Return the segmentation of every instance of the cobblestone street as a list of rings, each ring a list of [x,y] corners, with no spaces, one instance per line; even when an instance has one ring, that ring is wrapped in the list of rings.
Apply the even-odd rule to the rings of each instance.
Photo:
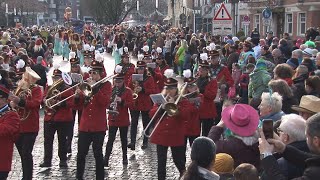
[[[122,153],[119,132],[115,141],[113,151],[109,161],[109,167],[105,169],[106,179],[122,180],[133,179],[131,180],[157,179],[157,159],[156,146],[152,144],[145,150],[141,150],[142,140],[142,124],[140,119],[137,138],[136,150],[132,151],[128,149],[128,156],[129,162],[127,166],[122,166]],[[59,167],[58,148],[57,136],[55,136],[52,166],[51,168],[40,168],[39,165],[43,160],[44,153],[43,116],[43,109],[40,112],[40,130],[35,143],[33,151],[34,169],[33,174],[34,180],[50,179],[57,180],[72,179],[76,179],[76,166],[77,144],[78,139],[77,136],[77,122],[75,125],[75,135],[72,144],[72,155],[68,161],[68,168],[63,169]],[[15,148],[13,159],[12,170],[7,180],[20,180],[22,177],[22,168],[19,154]],[[95,163],[91,147],[87,156],[85,175],[84,178],[87,180],[95,179]],[[171,150],[168,151],[167,174],[167,179],[179,179],[179,174],[171,158]],[[105,61],[108,75],[112,74],[114,67],[114,62],[110,55],[105,55],[106,60]],[[108,138],[106,134],[103,151],[105,151],[105,146]],[[187,154],[189,159],[190,148],[188,148]],[[61,61],[57,56],[54,61]],[[191,162],[187,161],[186,167]]]

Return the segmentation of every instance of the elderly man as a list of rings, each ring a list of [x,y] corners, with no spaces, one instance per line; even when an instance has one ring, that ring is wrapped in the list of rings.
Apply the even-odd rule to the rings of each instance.
[[[303,117],[306,120],[313,115],[319,112],[320,112],[320,98],[317,97],[312,95],[305,95],[301,98],[299,106],[294,105],[293,107],[292,105],[292,109],[300,113],[298,114]]]
[[[306,125],[306,121],[301,116],[294,114],[288,114],[290,115],[286,115],[282,116],[280,125],[277,129],[280,139],[284,144],[292,146],[300,150],[305,152],[309,152],[309,150],[306,141],[305,131]],[[277,161],[283,173],[288,179],[292,179],[301,176],[303,172],[304,168],[298,167],[289,162],[285,159],[283,157],[277,160]]]
[[[275,91],[272,95],[268,92],[263,92],[261,98],[261,102],[258,108],[259,108],[260,112],[260,118],[261,120],[266,119],[272,119],[274,122],[281,119],[282,116],[286,114],[281,110],[282,108],[282,97],[276,92]]]
[[[296,68],[297,68],[298,65],[302,63],[303,58],[303,54],[302,50],[298,49],[297,49],[293,51],[292,50],[292,55],[290,59],[288,59],[287,64],[289,64],[291,66],[295,66],[294,70]]]
[[[272,177],[272,179],[276,180],[283,179],[287,179],[281,171],[280,167],[272,153],[275,151],[279,153],[286,159],[296,165],[301,167],[306,166],[302,176],[296,179],[319,179],[320,175],[320,113],[317,113],[309,118],[306,123],[306,128],[305,132],[308,146],[311,152],[312,153],[307,153],[299,150],[293,146],[287,145],[279,139],[270,139],[266,140],[264,135],[262,131],[260,131],[261,138],[259,140],[259,147],[261,156],[261,160],[262,166],[266,173],[268,177]]]
[[[273,60],[274,64],[278,65],[277,64],[285,63],[286,61],[286,60],[281,51],[282,50],[276,49],[275,48],[272,52]]]

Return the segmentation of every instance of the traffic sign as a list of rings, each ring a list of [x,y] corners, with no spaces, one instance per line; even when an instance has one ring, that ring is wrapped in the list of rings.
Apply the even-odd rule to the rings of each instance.
[[[224,3],[222,3],[221,7],[220,7],[215,16],[213,20],[232,20],[232,16],[231,18],[230,14],[227,9]]]
[[[262,22],[263,20],[263,25],[266,26],[271,26],[272,19],[268,18],[269,19],[264,19],[263,17]]]
[[[272,13],[271,9],[267,8],[263,10],[262,13],[263,18],[267,19],[271,18],[272,14]]]
[[[248,26],[250,23],[250,17],[246,15],[244,17],[243,15],[242,23],[243,25]]]
[[[223,35],[232,34],[232,24],[233,22],[229,12],[231,12],[231,4],[226,4],[222,3],[219,9],[216,13],[213,19],[213,23],[212,25],[213,29],[212,30],[213,34],[219,35]]]

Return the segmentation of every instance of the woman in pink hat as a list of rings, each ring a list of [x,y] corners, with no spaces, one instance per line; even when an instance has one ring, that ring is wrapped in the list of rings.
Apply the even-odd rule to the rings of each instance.
[[[221,121],[217,125],[212,127],[209,133],[208,137],[212,139],[216,144],[217,149],[215,153],[226,153],[232,156],[234,160],[234,167],[236,167],[242,163],[249,163],[254,165],[258,170],[260,163],[260,155],[258,147],[258,141],[259,135],[257,131],[258,126],[259,122],[259,115],[257,111],[252,107],[248,105],[244,104],[237,104],[235,105],[226,107],[222,112],[221,117]],[[223,135],[223,139],[221,139],[221,135]]]

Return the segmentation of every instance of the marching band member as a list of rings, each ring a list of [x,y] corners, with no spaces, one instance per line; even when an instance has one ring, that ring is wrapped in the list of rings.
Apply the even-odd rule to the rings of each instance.
[[[121,61],[118,65],[122,66],[122,73],[125,74],[124,81],[125,81],[125,85],[128,86],[129,84],[129,80],[133,73],[134,73],[135,69],[135,65],[131,63],[130,62],[130,57],[128,49],[128,47],[124,47],[123,54],[121,56]]]
[[[134,106],[130,109],[131,119],[131,128],[130,133],[131,141],[128,145],[128,146],[131,150],[135,150],[135,147],[137,131],[138,122],[140,114],[141,112],[143,127],[145,128],[149,122],[150,120],[149,116],[149,112],[152,107],[152,102],[149,96],[149,95],[154,93],[155,91],[155,85],[153,77],[149,75],[148,74],[146,67],[146,63],[143,61],[138,61],[137,64],[136,73],[139,74],[143,74],[143,80],[141,81],[133,81],[131,76],[129,85],[133,92],[137,94],[139,96],[135,99],[134,104]],[[143,142],[142,149],[146,149],[148,146],[148,138],[144,136]]]
[[[103,82],[93,87],[91,95],[86,95],[79,89],[75,90],[80,98],[76,97],[75,100],[79,104],[83,104],[82,112],[79,129],[78,142],[77,167],[77,179],[83,179],[83,175],[84,173],[86,156],[88,152],[90,144],[92,143],[92,146],[96,164],[96,179],[100,180],[104,180],[104,172],[103,157],[102,148],[105,134],[107,129],[106,122],[106,113],[105,109],[109,108],[110,97],[112,93],[112,88],[111,83],[107,81],[108,82]],[[91,64],[90,77],[88,83],[92,84],[102,79],[105,75],[104,67],[103,62],[93,60]]]
[[[71,89],[52,99],[51,97],[55,95],[54,91],[61,92],[69,88],[64,82],[62,78],[62,72],[58,68],[60,67],[56,66],[53,72],[53,84],[47,87],[44,94],[45,94],[44,102],[49,102],[44,104],[48,107],[46,107],[44,119],[44,159],[40,166],[41,167],[51,167],[52,163],[53,143],[55,133],[57,132],[58,138],[58,155],[60,160],[59,167],[67,167],[67,134],[72,124],[72,111],[71,107],[73,107],[73,98],[68,99],[68,100],[61,103],[56,106],[51,108],[50,106],[55,104],[64,99],[74,94],[73,90]],[[51,98],[51,100],[48,99]]]
[[[158,89],[162,90],[164,87],[164,82],[166,81],[166,77],[164,75],[165,70],[169,69],[170,68],[165,59],[165,58],[162,53],[162,49],[158,47],[157,50],[158,54],[156,58],[156,61],[157,67],[155,71],[158,72],[156,71],[160,72],[161,76],[161,78],[157,79],[155,79],[156,83],[157,83]]]
[[[198,87],[201,94],[203,94],[203,102],[200,106],[200,110],[199,114],[202,126],[202,136],[207,136],[210,130],[211,126],[215,125],[214,124],[214,120],[217,115],[216,108],[214,101],[215,98],[217,93],[217,80],[215,79],[210,77],[209,72],[210,69],[209,64],[207,60],[201,60],[199,63],[199,76],[196,83]]]
[[[13,155],[14,147],[14,143],[19,134],[19,128],[20,120],[19,116],[16,111],[11,108],[8,104],[8,100],[9,94],[10,92],[8,83],[6,79],[1,76],[0,77],[0,131],[0,142],[1,146],[0,151],[0,157],[1,161],[0,166],[0,179],[2,180],[6,180],[11,169]]]
[[[216,100],[215,100],[217,112],[217,121],[214,123],[216,124],[220,121],[221,117],[222,106],[222,102],[227,96],[229,87],[231,87],[234,85],[234,81],[227,67],[222,64],[220,64],[220,60],[219,51],[213,50],[208,52],[210,53],[209,54],[211,61],[210,69],[211,77],[217,80],[218,86],[218,96]]]
[[[104,160],[104,166],[108,166],[109,160],[117,132],[119,128],[123,157],[123,166],[128,164],[127,154],[127,150],[128,138],[127,140],[128,127],[130,124],[128,109],[133,107],[133,95],[132,90],[125,85],[125,74],[122,73],[122,66],[117,66],[115,71],[118,75],[114,79],[114,85],[112,91],[111,103],[110,106],[108,116],[109,133],[108,138]]]
[[[146,63],[147,69],[150,74],[153,78],[156,86],[155,87],[155,93],[160,93],[162,89],[159,89],[157,83],[158,81],[162,81],[163,77],[163,74],[161,74],[160,69],[156,68],[156,63],[153,62],[151,54],[149,52],[149,45],[148,47],[147,45],[143,47],[144,54],[143,61]]]
[[[74,133],[74,124],[76,119],[76,114],[78,114],[78,124],[79,126],[80,122],[82,111],[81,109],[75,109],[75,107],[72,111],[73,115],[73,120],[71,124],[70,129],[67,134],[67,151],[68,155],[71,155],[72,151],[71,150],[72,141]],[[71,68],[70,73],[75,73],[86,77],[83,77],[84,80],[88,78],[89,77],[88,70],[88,72],[84,73],[82,73],[82,69],[80,67],[79,63],[79,59],[75,54],[71,52],[69,55],[71,59],[70,58],[70,62]]]
[[[184,98],[186,98],[189,102],[191,107],[187,117],[184,122],[185,122],[185,127],[184,125],[185,131],[186,140],[185,142],[185,146],[187,146],[187,140],[189,140],[190,148],[195,138],[200,137],[201,126],[200,128],[201,122],[200,124],[199,110],[201,104],[203,100],[203,95],[201,94],[200,93],[196,83],[197,79],[196,80],[193,76],[192,78],[192,73],[189,69],[183,71],[184,81],[184,82],[188,83],[184,93]]]
[[[177,103],[178,109],[178,114],[171,116],[165,115],[161,121],[157,128],[154,129],[154,133],[150,138],[150,142],[157,145],[157,150],[158,168],[157,172],[159,180],[166,180],[166,172],[167,152],[169,147],[171,148],[172,156],[174,162],[180,173],[180,176],[182,176],[185,170],[185,163],[184,151],[185,137],[184,128],[182,128],[186,114],[188,114],[189,110],[189,105],[186,100],[182,99]],[[174,103],[179,95],[178,88],[178,81],[172,78],[173,74],[173,69],[167,69],[164,74],[167,78],[165,83],[164,96],[167,97],[167,102]],[[150,112],[150,116],[154,116],[159,106],[155,104]],[[165,111],[160,110],[159,117],[155,117],[159,119],[161,114]]]
[[[21,80],[18,82],[18,86],[15,95],[10,95],[9,98],[11,101],[10,106],[14,108],[18,108],[18,112],[21,120],[20,129],[20,134],[18,139],[15,144],[21,157],[22,166],[23,172],[23,179],[32,180],[33,164],[33,159],[32,152],[35,141],[38,134],[39,128],[39,113],[40,105],[42,101],[42,91],[40,87],[35,83],[41,78],[38,74],[29,67],[26,67],[26,71],[23,75]]]

